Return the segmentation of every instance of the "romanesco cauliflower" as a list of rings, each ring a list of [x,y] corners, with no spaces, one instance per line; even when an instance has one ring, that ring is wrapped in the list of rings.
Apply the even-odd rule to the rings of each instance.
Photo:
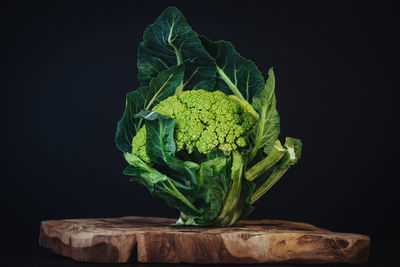
[[[161,199],[169,206],[180,210],[180,216],[176,224],[204,226],[229,226],[248,216],[254,208],[252,204],[263,195],[281,178],[284,173],[300,159],[302,144],[299,139],[287,137],[283,145],[279,142],[280,126],[280,118],[276,109],[275,76],[272,67],[268,71],[268,77],[266,82],[261,72],[253,62],[241,56],[230,42],[221,40],[213,41],[194,32],[180,11],[173,7],[168,7],[145,31],[138,50],[138,79],[141,85],[138,89],[127,93],[125,109],[121,119],[118,123],[115,138],[116,145],[123,153],[128,165],[122,172],[134,181],[146,186],[152,195]]]
[[[233,95],[228,96],[219,91],[210,92],[201,89],[185,91],[179,95],[174,95],[169,97],[158,104],[152,110],[175,119],[175,128],[174,137],[177,148],[177,151],[184,150],[191,154],[195,149],[205,155],[216,147],[228,155],[233,150],[246,146],[246,134],[251,130],[258,120],[258,115],[249,103]],[[144,161],[150,164],[150,159],[146,153],[146,130],[143,126],[132,140],[132,153]]]

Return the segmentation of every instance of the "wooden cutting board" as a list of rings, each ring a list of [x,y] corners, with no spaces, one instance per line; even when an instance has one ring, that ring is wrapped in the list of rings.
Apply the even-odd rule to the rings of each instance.
[[[128,262],[177,263],[335,263],[367,263],[370,247],[370,237],[359,234],[333,232],[305,223],[276,220],[243,220],[231,227],[202,227],[180,226],[171,225],[176,219],[145,217],[122,217],[120,218],[86,219],[41,221],[39,242],[42,247],[47,248],[58,254],[68,257],[78,261],[91,262],[123,263]]]

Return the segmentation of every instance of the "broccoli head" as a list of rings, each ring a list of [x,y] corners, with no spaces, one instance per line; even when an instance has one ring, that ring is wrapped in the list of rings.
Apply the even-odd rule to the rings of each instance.
[[[247,133],[251,130],[258,120],[258,115],[251,105],[246,101],[232,95],[227,96],[223,92],[219,91],[210,92],[201,89],[185,91],[179,95],[174,95],[167,98],[155,106],[152,110],[169,117],[175,119],[175,128],[174,137],[178,152],[185,149],[189,154],[196,150],[201,153],[206,154],[216,148],[228,154],[233,150],[247,146]],[[146,130],[143,126],[137,133],[132,142],[132,153],[149,164],[150,160],[146,153]]]

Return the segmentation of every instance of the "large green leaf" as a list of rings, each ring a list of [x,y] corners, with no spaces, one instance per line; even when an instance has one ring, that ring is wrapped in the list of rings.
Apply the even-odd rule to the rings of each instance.
[[[227,94],[233,94],[249,102],[255,94],[263,89],[264,85],[264,79],[261,73],[255,64],[251,61],[241,56],[235,49],[233,45],[229,42],[221,40],[219,41],[211,41],[202,35],[200,38],[205,48],[215,60],[218,75],[217,77],[215,89],[225,92]]]
[[[133,176],[130,181],[134,181],[146,186],[150,190],[151,194],[159,197],[165,201],[169,206],[176,208],[184,212],[193,216],[199,215],[200,211],[196,208],[186,196],[181,193],[175,185],[173,180],[164,174],[151,167],[141,160],[136,156],[130,153],[125,153],[124,156],[129,165],[124,171],[124,175]]]
[[[131,176],[140,177],[141,179],[140,183],[147,187],[151,190],[153,190],[155,185],[158,183],[168,180],[167,176],[159,172],[151,167],[143,161],[139,159],[136,155],[126,152],[124,156],[129,165],[124,171],[124,174]]]
[[[194,221],[199,224],[202,225],[211,223],[219,214],[221,211],[223,206],[224,200],[228,191],[227,166],[227,158],[223,157],[219,157],[203,162],[201,165],[199,173],[198,198],[204,203],[205,209],[201,216],[197,217]]]
[[[280,120],[279,115],[276,109],[275,84],[275,78],[273,68],[269,68],[268,75],[269,75],[263,90],[253,97],[252,101],[252,105],[259,114],[259,120],[257,124],[254,132],[253,141],[253,146],[249,155],[248,162],[250,162],[256,155],[257,151],[261,148],[263,148],[265,153],[269,154],[275,143],[279,135],[280,131]]]
[[[185,68],[185,73],[183,81],[178,91],[185,89],[191,90],[198,89],[212,90],[215,84],[216,68],[212,59],[202,46],[198,36],[188,24],[180,11],[174,7],[168,7],[155,21],[154,23],[148,26],[144,33],[143,42],[139,44],[138,55],[138,77],[142,85],[148,85],[151,79],[160,72],[177,65],[183,64]]]
[[[115,138],[115,142],[118,148],[123,152],[131,152],[132,148],[131,143],[138,130],[142,127],[143,123],[142,118],[136,118],[135,114],[144,109],[146,110],[150,109],[166,98],[174,94],[177,87],[181,84],[183,77],[183,66],[177,66],[158,73],[158,75],[151,80],[149,86],[143,86],[134,91],[129,92],[126,97],[126,106],[122,117],[118,124]]]
[[[174,137],[174,129],[175,121],[171,118],[158,113],[154,111],[143,110],[135,116],[145,120],[146,132],[146,152],[151,160],[151,162],[157,166],[170,168],[174,177],[180,178],[185,185],[192,185],[194,188],[198,183],[196,171],[198,170],[200,166],[193,162],[180,160],[175,156],[176,148]]]
[[[174,137],[174,130],[175,122],[172,118],[162,115],[158,112],[146,110],[143,110],[135,116],[146,120],[146,152],[149,157],[154,164],[163,165],[169,162],[174,159],[176,148]]]
[[[212,223],[219,214],[222,208],[228,189],[228,181],[227,177],[230,164],[230,159],[223,156],[203,162],[198,173],[199,180],[198,187],[194,193],[196,197],[195,203],[204,209],[200,216],[188,216],[188,214],[181,214],[181,220],[177,223],[187,225],[206,225]]]

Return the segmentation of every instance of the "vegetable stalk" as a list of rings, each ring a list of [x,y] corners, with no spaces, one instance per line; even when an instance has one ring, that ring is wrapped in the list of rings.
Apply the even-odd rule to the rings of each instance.
[[[245,178],[249,181],[253,181],[257,178],[266,173],[282,158],[285,153],[285,149],[282,146],[279,140],[276,140],[275,144],[270,153],[267,157],[257,163],[252,167],[245,173]]]

